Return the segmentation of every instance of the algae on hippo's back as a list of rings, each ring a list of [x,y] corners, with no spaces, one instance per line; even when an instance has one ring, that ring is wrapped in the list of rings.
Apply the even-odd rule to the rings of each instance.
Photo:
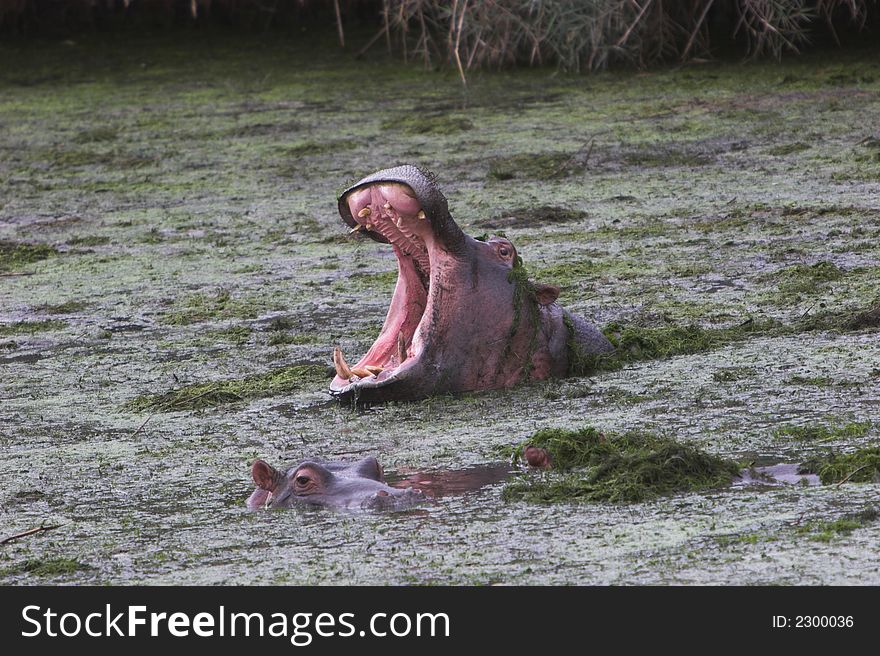
[[[735,462],[705,452],[693,446],[680,443],[671,438],[650,433],[630,432],[619,434],[601,432],[593,427],[587,427],[579,430],[542,429],[514,450],[514,460],[526,459],[526,450],[530,447],[543,450],[554,470],[535,475],[530,473],[508,484],[502,492],[505,499],[544,503],[571,501],[635,503],[666,495],[716,488],[730,484],[740,471]]]

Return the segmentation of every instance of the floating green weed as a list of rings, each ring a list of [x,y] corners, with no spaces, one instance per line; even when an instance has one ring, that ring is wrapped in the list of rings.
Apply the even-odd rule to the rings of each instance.
[[[310,387],[316,387],[327,380],[327,368],[317,365],[308,364],[283,367],[241,378],[189,385],[163,394],[147,394],[133,399],[126,404],[127,409],[136,411],[169,412],[184,410],[193,410],[231,403],[290,393]]]
[[[602,433],[591,426],[580,430],[548,429],[540,430],[514,450],[514,460],[520,460],[527,445],[546,449],[550,456],[553,470],[539,474],[531,472],[508,484],[503,491],[504,499],[546,503],[575,500],[593,502],[636,503],[660,496],[719,487],[729,484],[740,471],[737,464],[666,437],[648,433],[631,432],[622,434]]]
[[[799,264],[783,270],[777,274],[780,278],[779,291],[784,294],[807,294],[817,292],[823,283],[839,280],[845,274],[834,264],[824,260],[812,265]]]
[[[659,359],[708,351],[746,338],[753,335],[766,333],[778,327],[775,322],[750,320],[741,324],[725,328],[706,328],[695,325],[650,327],[624,326],[614,323],[605,327],[602,331],[615,347],[615,352],[603,355],[584,354],[573,338],[569,340],[569,374],[574,375],[585,375],[598,370],[613,370],[629,362],[651,359]],[[566,320],[570,335],[574,335],[570,320]]]
[[[139,411],[166,412],[197,409],[293,392],[311,387],[316,387],[327,380],[327,368],[317,365],[293,365],[274,369],[264,373],[241,378],[189,385],[163,394],[150,394],[137,397],[126,404],[127,409]]]
[[[482,219],[472,222],[475,227],[492,229],[505,228],[525,228],[551,224],[559,224],[585,220],[588,215],[584,211],[555,206],[544,205],[537,207],[524,207],[504,211],[494,218]]]
[[[24,334],[30,334],[63,329],[66,325],[63,321],[57,320],[43,320],[41,321],[25,321],[2,325],[0,325],[0,336]]]
[[[415,135],[440,135],[453,134],[473,129],[473,122],[467,118],[446,113],[434,114],[425,114],[413,112],[402,117],[398,117],[384,121],[381,126],[383,130],[401,131],[406,134]]]
[[[229,291],[221,288],[215,294],[208,294],[200,293],[181,298],[175,303],[175,307],[163,317],[165,323],[175,325],[186,325],[211,320],[253,317],[268,308],[264,300],[233,297]]]
[[[781,438],[789,438],[804,441],[829,441],[837,439],[847,439],[864,437],[872,427],[872,422],[851,422],[844,425],[812,424],[801,426],[784,426],[777,429],[773,432],[774,437]]]
[[[573,173],[578,170],[582,170],[583,166],[573,161],[573,156],[569,153],[540,153],[538,154],[521,154],[495,158],[490,161],[488,176],[493,179],[499,180],[522,179],[532,179],[545,180]]]
[[[812,522],[800,527],[795,531],[799,534],[807,534],[813,541],[828,542],[839,536],[849,535],[855,530],[865,527],[877,521],[880,516],[880,512],[873,508],[868,508],[857,513],[847,515],[836,520],[828,522]]]
[[[823,484],[840,483],[844,481],[857,483],[874,482],[880,482],[880,447],[868,447],[849,453],[831,453],[815,456],[804,462],[799,469],[799,473],[806,474],[810,473],[818,474]]]
[[[28,573],[38,576],[49,576],[72,573],[82,570],[89,569],[89,566],[85,565],[74,559],[59,557],[60,558],[38,559],[29,559],[21,563],[5,569],[2,573],[7,575],[12,574]]]
[[[7,240],[0,240],[0,271],[10,271],[19,269],[23,266],[29,264],[52,257],[59,252],[52,247],[44,244],[33,244],[9,241]]]

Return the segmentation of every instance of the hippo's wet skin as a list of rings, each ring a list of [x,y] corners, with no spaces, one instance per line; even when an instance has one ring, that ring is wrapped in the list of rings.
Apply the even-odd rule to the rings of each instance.
[[[422,398],[433,394],[509,387],[523,380],[563,376],[568,373],[573,345],[583,356],[610,352],[614,348],[596,328],[555,304],[560,288],[528,282],[513,243],[497,236],[483,241],[465,235],[451,217],[446,200],[429,175],[414,166],[406,165],[373,173],[344,191],[339,198],[339,212],[353,231],[391,245],[398,260],[398,280],[383,328],[374,344],[356,364],[350,367],[339,348],[334,351],[335,377],[329,389],[334,396],[369,401]]]
[[[385,484],[382,469],[375,458],[369,457],[355,463],[325,462],[306,460],[285,471],[279,471],[264,461],[259,459],[252,464],[252,476],[257,488],[246,502],[249,509],[290,507],[298,505],[307,505],[354,509],[377,510],[403,510],[414,506],[424,501],[424,496],[419,490],[394,488]]]

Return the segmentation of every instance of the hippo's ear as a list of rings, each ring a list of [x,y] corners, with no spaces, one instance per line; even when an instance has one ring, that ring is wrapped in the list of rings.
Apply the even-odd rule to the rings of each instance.
[[[261,459],[256,459],[252,466],[252,476],[254,481],[258,488],[269,491],[273,491],[277,486],[278,482],[281,477],[281,473],[273,467]]]
[[[352,469],[360,476],[381,482],[384,481],[384,474],[383,469],[375,457],[369,456],[357,462]]]
[[[558,298],[560,294],[560,288],[557,286],[538,283],[534,284],[535,295],[538,303],[543,306],[549,305],[555,302]]]

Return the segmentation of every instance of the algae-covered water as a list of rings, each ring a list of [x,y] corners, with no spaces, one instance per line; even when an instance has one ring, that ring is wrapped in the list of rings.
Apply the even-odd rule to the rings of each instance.
[[[585,77],[535,70],[471,74],[465,91],[454,72],[426,72],[379,56],[359,61],[315,42],[279,37],[232,37],[191,32],[171,37],[0,44],[0,539],[43,525],[59,527],[0,545],[0,583],[631,584],[635,583],[880,584],[880,484],[873,482],[807,486],[735,486],[629,504],[502,501],[505,453],[540,428],[654,431],[743,464],[798,463],[830,451],[847,452],[880,444],[880,331],[832,320],[873,306],[880,297],[880,62],[877,52],[821,55],[778,64],[706,64],[645,73],[617,72]],[[680,347],[588,377],[528,384],[513,390],[380,406],[361,413],[327,401],[333,346],[358,359],[379,331],[395,279],[396,259],[386,246],[349,237],[336,212],[336,190],[371,171],[407,161],[435,170],[457,221],[472,235],[500,228],[515,243],[534,279],[562,286],[561,303],[603,326],[613,323],[644,328],[778,326],[696,348]],[[352,459],[376,454],[392,478],[448,476],[461,469],[465,481],[416,511],[382,514],[317,511],[247,512],[251,461],[259,456],[277,465],[304,457]]]

